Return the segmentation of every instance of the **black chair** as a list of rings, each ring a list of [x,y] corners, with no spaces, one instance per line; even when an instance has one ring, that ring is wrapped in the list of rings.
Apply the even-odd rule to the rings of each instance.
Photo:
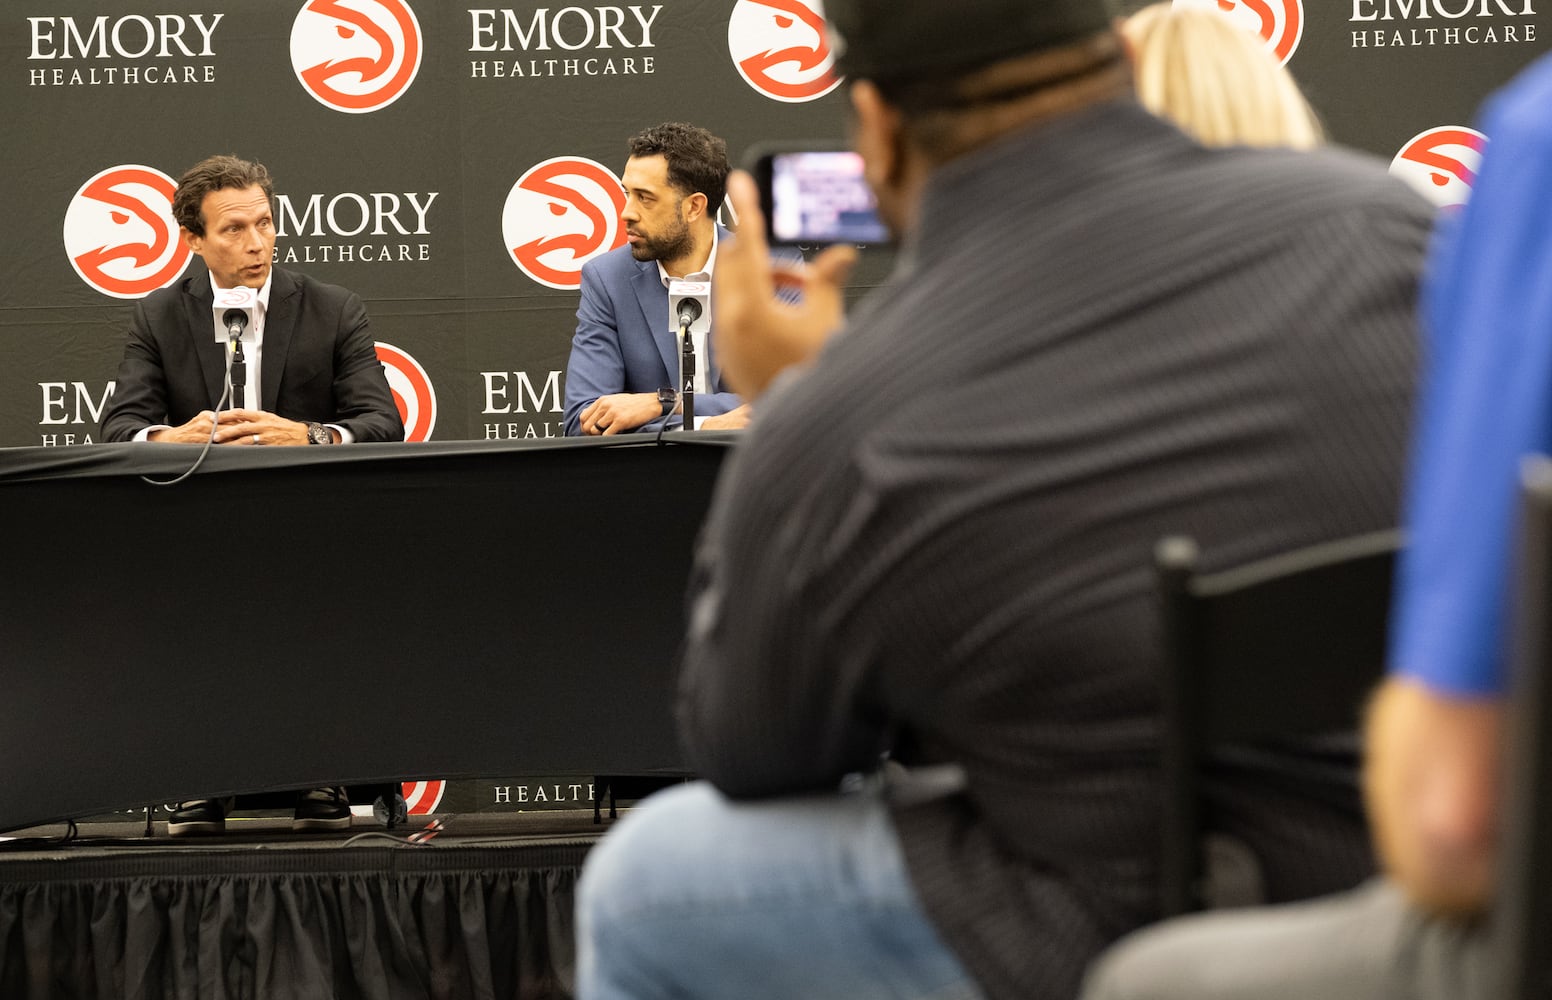
[[[1492,922],[1497,969],[1504,978],[1501,996],[1506,1000],[1545,1000],[1552,995],[1552,870],[1552,612],[1552,460],[1538,455],[1525,462],[1522,484],[1523,499],[1519,575],[1516,591],[1503,827]]]
[[[1399,532],[1385,531],[1335,541],[1215,573],[1199,574],[1197,545],[1188,538],[1166,537],[1155,549],[1155,563],[1163,601],[1165,650],[1163,755],[1164,800],[1161,908],[1169,916],[1203,908],[1206,818],[1203,775],[1211,750],[1230,745],[1256,745],[1354,730],[1366,698],[1382,675],[1393,562],[1401,542]]]

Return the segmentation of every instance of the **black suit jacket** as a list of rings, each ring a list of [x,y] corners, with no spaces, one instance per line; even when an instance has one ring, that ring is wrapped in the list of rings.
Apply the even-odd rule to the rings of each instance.
[[[292,420],[326,422],[346,427],[359,442],[403,440],[403,425],[375,349],[363,303],[354,292],[275,267],[265,323],[261,375],[262,409]],[[213,291],[206,269],[137,301],[124,355],[118,370],[115,390],[101,420],[101,438],[105,441],[129,441],[145,426],[156,424],[181,425],[201,411],[215,409],[224,388],[225,346],[213,338]]]

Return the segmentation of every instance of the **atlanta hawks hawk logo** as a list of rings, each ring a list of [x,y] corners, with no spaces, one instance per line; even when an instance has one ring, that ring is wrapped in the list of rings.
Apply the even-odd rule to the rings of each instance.
[[[391,104],[406,92],[418,72],[422,51],[421,31],[412,9],[402,0],[307,0],[293,23],[290,45],[293,68],[304,89],[319,102],[338,111],[355,114],[374,112]]]
[[[1224,13],[1243,27],[1259,35],[1281,63],[1286,64],[1295,52],[1301,39],[1305,21],[1302,0],[1174,0],[1175,5],[1212,8]]]
[[[176,183],[164,173],[147,166],[132,164],[110,167],[91,177],[74,195],[64,216],[63,235],[66,252],[76,273],[93,289],[116,298],[136,299],[173,282],[183,271],[192,253],[179,237],[179,228],[170,213]]]
[[[578,157],[558,157],[538,163],[521,176],[509,192],[502,213],[503,233],[511,259],[528,277],[551,288],[576,290],[581,284],[581,267],[590,259],[624,244],[626,236],[620,216],[626,207],[622,183],[614,173],[594,160]]]
[[[1469,198],[1488,138],[1482,133],[1464,126],[1443,126],[1424,131],[1407,142],[1391,162],[1389,169],[1392,174],[1405,180],[1437,206],[1443,208],[1463,205]]]
[[[447,782],[441,780],[422,781],[401,783],[401,791],[405,799],[406,811],[408,815],[426,815],[434,812],[444,796]]]
[[[405,440],[413,442],[426,441],[430,439],[437,417],[437,403],[435,391],[428,374],[415,358],[396,346],[382,342],[376,342],[376,353],[382,364],[395,403],[405,428]]]
[[[818,0],[738,0],[730,16],[728,31],[729,50],[738,72],[752,88],[775,100],[791,103],[811,101],[834,90],[842,80],[833,73],[833,56],[826,36],[825,25]]]

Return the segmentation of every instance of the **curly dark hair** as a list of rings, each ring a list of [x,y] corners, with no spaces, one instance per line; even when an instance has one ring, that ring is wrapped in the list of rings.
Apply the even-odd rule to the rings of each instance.
[[[197,236],[205,236],[205,228],[201,210],[205,196],[213,191],[228,189],[245,189],[256,185],[262,188],[267,198],[273,198],[273,185],[270,173],[262,164],[241,159],[233,155],[215,155],[202,161],[187,170],[179,180],[172,203],[173,216],[180,226]]]
[[[704,193],[708,202],[708,211],[714,214],[724,202],[729,165],[725,141],[700,127],[680,122],[668,122],[642,130],[630,138],[628,144],[631,158],[661,155],[665,158],[669,183],[685,194]]]

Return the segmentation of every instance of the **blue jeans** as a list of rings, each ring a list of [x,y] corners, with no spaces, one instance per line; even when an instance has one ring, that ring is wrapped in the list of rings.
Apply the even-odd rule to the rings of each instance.
[[[761,801],[731,801],[704,782],[678,786],[656,794],[625,816],[590,854],[582,876],[577,907],[578,990],[581,1000],[627,998],[803,998],[976,1000],[983,996],[939,937],[915,897],[888,812],[878,791]]]

